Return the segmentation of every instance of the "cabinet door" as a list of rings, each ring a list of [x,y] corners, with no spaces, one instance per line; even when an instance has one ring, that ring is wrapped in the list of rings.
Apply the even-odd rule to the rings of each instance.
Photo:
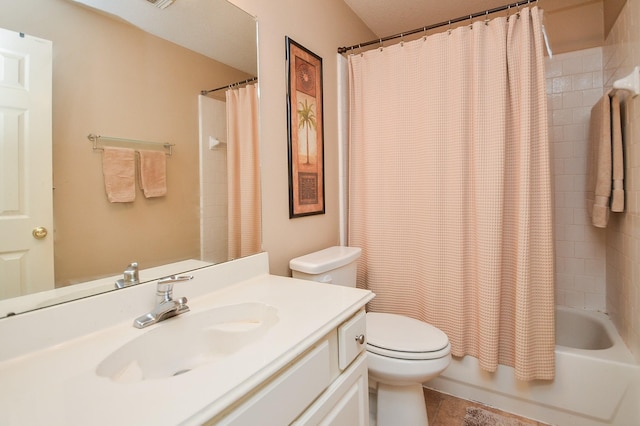
[[[338,328],[339,365],[340,370],[344,370],[365,348],[366,322],[366,313],[362,309],[360,312]]]
[[[358,357],[341,376],[336,379],[314,404],[292,424],[296,425],[320,425],[343,426],[369,426],[369,408],[366,351]]]
[[[326,339],[301,359],[241,405],[230,414],[220,420],[213,419],[205,424],[210,425],[235,425],[242,426],[246,425],[279,426],[288,424],[316,399],[329,384],[330,378],[330,345]]]

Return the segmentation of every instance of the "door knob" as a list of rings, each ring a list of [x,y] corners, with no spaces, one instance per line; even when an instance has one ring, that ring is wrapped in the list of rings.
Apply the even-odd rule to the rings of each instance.
[[[43,239],[47,236],[48,232],[46,228],[44,227],[37,227],[33,229],[32,234],[34,238],[39,239]]]

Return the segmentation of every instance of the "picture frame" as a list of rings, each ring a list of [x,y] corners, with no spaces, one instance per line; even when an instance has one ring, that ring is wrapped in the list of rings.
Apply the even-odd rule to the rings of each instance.
[[[288,159],[289,163],[289,218],[293,218],[325,213],[324,156],[323,99],[323,87],[322,58],[299,44],[287,36],[285,40],[286,44],[286,60],[288,81],[287,90]]]

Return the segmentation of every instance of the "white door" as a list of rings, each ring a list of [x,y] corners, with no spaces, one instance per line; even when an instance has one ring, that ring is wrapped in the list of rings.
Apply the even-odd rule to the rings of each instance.
[[[52,42],[0,28],[0,299],[7,298],[54,288],[53,264],[52,162]]]

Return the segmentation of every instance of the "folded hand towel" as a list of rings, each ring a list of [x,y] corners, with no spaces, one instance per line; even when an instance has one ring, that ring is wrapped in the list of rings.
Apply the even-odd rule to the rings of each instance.
[[[590,119],[587,182],[587,210],[591,217],[594,226],[603,228],[607,226],[609,214],[609,198],[611,193],[612,171],[611,132],[611,118],[610,113],[611,109],[610,90],[592,107]]]
[[[140,162],[140,185],[146,198],[165,196],[167,191],[166,180],[166,154],[162,151],[157,151],[139,150]]]
[[[620,111],[620,97],[616,94],[611,97],[611,120],[612,142],[612,166],[613,188],[611,204],[611,212],[624,212],[624,163],[622,137],[622,129]]]
[[[135,150],[124,148],[104,147],[102,162],[106,193],[109,201],[113,203],[120,202],[132,202],[135,198]]]

